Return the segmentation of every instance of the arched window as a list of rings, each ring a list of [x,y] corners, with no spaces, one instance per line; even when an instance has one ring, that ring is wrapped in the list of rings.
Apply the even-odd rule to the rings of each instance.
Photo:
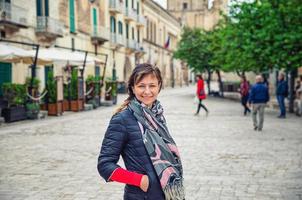
[[[130,24],[126,23],[126,38],[129,39],[129,25]]]
[[[132,38],[134,41],[135,37],[135,31],[133,27],[132,28]]]
[[[112,33],[116,33],[116,21],[114,16],[111,16],[110,19],[110,29]]]
[[[118,24],[118,33],[122,35],[123,33],[123,25],[121,21],[119,21]]]

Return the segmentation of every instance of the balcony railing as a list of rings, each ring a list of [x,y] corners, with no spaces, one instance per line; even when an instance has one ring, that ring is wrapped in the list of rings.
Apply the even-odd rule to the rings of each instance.
[[[0,3],[0,22],[1,24],[7,22],[11,23],[13,25],[24,27],[24,28],[27,27],[27,12],[24,8],[13,5],[13,4],[2,1]]]
[[[111,41],[112,45],[119,46],[124,46],[124,40],[123,35],[118,34],[114,33],[111,33],[110,36],[110,43]]]
[[[146,51],[145,47],[144,47],[143,43],[138,43],[137,41],[136,46],[136,51],[139,52],[145,53]]]
[[[119,34],[118,33],[116,39],[117,37],[116,43],[117,41],[117,44],[124,46],[124,40],[123,35]]]
[[[47,16],[38,16],[37,19],[37,25],[36,32],[40,33],[53,34],[51,35],[63,36],[64,25],[58,20],[51,18]]]
[[[109,41],[110,39],[110,32],[109,28],[108,28],[101,26],[93,26],[93,31],[92,29],[91,37],[95,40],[102,42]]]
[[[123,3],[119,0],[110,0],[109,3],[109,10],[113,12],[115,12],[122,13],[123,11]]]
[[[128,39],[127,42],[127,46],[126,44],[127,48],[135,50],[136,49],[136,45],[137,45],[136,41],[131,39]]]
[[[137,15],[137,21],[138,25],[146,26],[146,20],[144,16],[142,15]]]
[[[127,8],[126,6],[125,11],[125,16],[126,20],[136,20],[137,19],[137,15],[136,11],[131,8]]]

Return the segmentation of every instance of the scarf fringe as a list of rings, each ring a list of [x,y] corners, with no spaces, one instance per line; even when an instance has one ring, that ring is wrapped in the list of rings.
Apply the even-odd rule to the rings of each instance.
[[[183,185],[181,182],[177,182],[179,183],[175,183],[172,185],[167,185],[164,189],[163,191],[165,195],[165,200],[184,200],[185,198],[185,193]]]

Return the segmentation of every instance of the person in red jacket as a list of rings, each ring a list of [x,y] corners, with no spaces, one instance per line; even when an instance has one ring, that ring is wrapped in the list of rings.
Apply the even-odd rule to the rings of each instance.
[[[196,111],[195,115],[198,115],[201,107],[205,110],[207,115],[208,115],[209,112],[205,105],[202,102],[202,100],[206,99],[206,94],[204,88],[204,81],[202,75],[198,75],[196,76],[197,84],[197,89],[196,94],[199,100],[198,108],[197,109],[197,113]]]
[[[241,78],[240,89],[241,99],[241,103],[244,108],[244,115],[246,115],[246,114],[251,112],[251,111],[247,105],[249,97],[249,93],[250,87],[249,82],[247,81],[245,76],[243,75]]]

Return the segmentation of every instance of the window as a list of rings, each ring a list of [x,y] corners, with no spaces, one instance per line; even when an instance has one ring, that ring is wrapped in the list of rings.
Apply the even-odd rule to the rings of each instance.
[[[138,28],[137,31],[137,42],[140,43],[140,32]]]
[[[123,25],[121,21],[119,21],[118,24],[118,33],[122,35],[123,33]]]
[[[213,5],[214,0],[208,0],[208,9],[210,9],[214,6]]]
[[[116,33],[116,24],[115,19],[112,15],[110,18],[110,29],[111,33]]]
[[[146,30],[146,39],[149,40],[149,21],[147,17],[146,20],[147,25]]]
[[[132,0],[132,6],[131,6],[133,10],[134,8],[134,0]]]
[[[4,83],[13,81],[12,80],[12,64],[10,63],[6,63],[0,62],[0,88],[1,88],[3,84]],[[0,96],[4,95],[2,94],[2,90],[0,89]]]
[[[69,0],[69,12],[70,28],[70,32],[73,33],[75,32],[75,9],[74,0]]]
[[[36,2],[37,16],[49,16],[49,4],[48,0],[37,0]]]
[[[152,41],[153,39],[153,23],[151,22],[149,23],[150,27],[150,31],[149,29],[150,33],[150,37],[149,40]]]
[[[127,22],[126,27],[126,38],[129,39],[129,24]]]
[[[134,34],[135,34],[134,28],[132,26],[132,37],[133,41],[135,38]]]
[[[45,66],[44,69],[44,78],[45,88],[47,83],[48,77],[49,72],[53,72],[53,66],[51,65],[49,66]]]
[[[183,3],[183,10],[186,10],[188,8],[188,4],[187,3]]]
[[[100,67],[99,66],[95,66],[95,75],[96,77],[100,77]]]
[[[98,27],[97,14],[97,9],[95,8],[93,8],[93,33],[96,34],[97,34],[97,27],[98,29],[97,25]]]
[[[156,43],[156,33],[157,35],[156,28],[156,24],[154,22],[154,30],[153,28],[154,34],[154,41],[152,42]]]
[[[139,16],[139,2],[137,2],[137,13]]]

